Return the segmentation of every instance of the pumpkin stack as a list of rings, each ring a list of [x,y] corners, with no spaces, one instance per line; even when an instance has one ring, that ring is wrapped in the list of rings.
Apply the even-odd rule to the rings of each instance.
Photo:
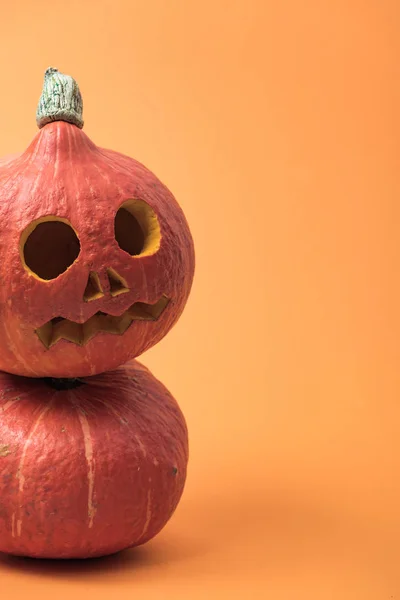
[[[51,68],[47,70],[37,112],[38,133],[24,152],[0,160],[0,532],[0,551],[16,555],[49,558],[85,558],[110,554],[144,543],[157,534],[171,517],[183,493],[188,456],[188,441],[185,420],[173,396],[136,358],[162,339],[181,316],[191,288],[194,271],[194,244],[184,215],[170,191],[144,165],[120,153],[96,146],[83,131],[81,91],[74,79]]]

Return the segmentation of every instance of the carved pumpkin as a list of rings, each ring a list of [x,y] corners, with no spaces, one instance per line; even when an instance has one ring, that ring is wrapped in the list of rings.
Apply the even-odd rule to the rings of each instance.
[[[0,551],[16,555],[53,558],[82,558],[105,555],[144,543],[157,534],[171,517],[181,497],[184,488],[188,456],[188,444],[186,424],[178,405],[163,385],[144,367],[135,360],[113,371],[84,379],[73,389],[59,389],[66,383],[59,380],[29,379],[0,372]],[[67,386],[78,384],[68,379]]]
[[[0,369],[11,373],[29,376],[73,377],[91,375],[111,369],[144,352],[164,337],[180,316],[188,298],[194,273],[194,254],[192,238],[184,215],[170,191],[145,167],[135,160],[117,152],[97,147],[82,130],[82,100],[76,81],[54,69],[48,69],[37,113],[38,133],[24,153],[0,160]]]

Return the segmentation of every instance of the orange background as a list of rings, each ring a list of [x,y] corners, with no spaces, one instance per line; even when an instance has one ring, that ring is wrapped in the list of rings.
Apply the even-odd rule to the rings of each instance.
[[[55,66],[78,79],[84,98],[85,130],[96,143],[133,155],[152,169],[174,191],[190,222],[197,249],[197,271],[193,292],[183,317],[170,335],[142,359],[176,396],[185,413],[191,433],[191,459],[187,487],[178,511],[161,535],[140,550],[89,563],[54,564],[0,559],[0,586],[9,597],[127,599],[271,598],[275,600],[378,599],[400,598],[400,458],[399,341],[400,337],[399,216],[400,5],[397,0],[201,0],[67,0],[4,3],[0,17],[1,115],[0,154],[23,150],[35,132],[35,111],[45,68]]]

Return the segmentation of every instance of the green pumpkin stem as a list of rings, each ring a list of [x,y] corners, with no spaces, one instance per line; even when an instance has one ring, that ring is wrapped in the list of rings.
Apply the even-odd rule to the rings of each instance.
[[[84,123],[82,116],[83,106],[82,97],[77,83],[71,76],[60,73],[57,69],[50,67],[45,72],[43,88],[36,112],[36,121],[39,128],[43,127],[50,122],[59,121],[65,121],[82,128]]]

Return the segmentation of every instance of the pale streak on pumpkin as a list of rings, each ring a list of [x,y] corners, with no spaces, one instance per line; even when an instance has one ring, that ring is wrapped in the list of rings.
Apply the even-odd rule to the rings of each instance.
[[[147,282],[146,271],[144,265],[142,261],[139,261],[139,265],[142,276],[142,286],[146,291],[147,292],[148,287]]]
[[[17,522],[17,536],[20,537],[22,532],[22,519],[18,519]]]
[[[49,410],[53,401],[53,399],[46,404],[39,414],[24,444],[16,475],[16,477],[19,481],[19,491],[22,492],[24,487],[25,479],[22,473],[23,468],[27,451],[31,441],[41,421],[45,415]]]
[[[91,352],[90,343],[89,343],[85,345],[85,363],[88,367],[92,376],[96,373],[96,366],[93,361]],[[80,310],[80,314],[82,322],[84,321],[83,308],[81,305]]]
[[[90,356],[90,349],[87,348],[86,350],[87,356],[87,361],[86,361],[90,370],[91,375],[95,375],[97,371],[96,367],[92,361],[91,363]]]
[[[144,526],[139,539],[141,539],[144,537],[148,530],[152,516],[151,504],[152,502],[151,493],[151,489],[149,489],[147,493],[146,515]]]
[[[90,344],[86,344],[85,349],[86,354],[85,358],[85,362],[86,364],[90,370],[91,375],[95,375],[97,371],[95,363],[93,362],[91,353]],[[81,309],[80,315],[81,313],[81,317],[83,320],[83,313]]]
[[[92,359],[90,347],[90,344],[86,344],[85,347],[85,363],[88,367],[90,371],[90,374],[93,375],[96,373],[96,367]],[[84,317],[83,308],[81,304],[79,310],[79,315],[82,323],[85,319]]]
[[[135,434],[135,436],[134,436],[137,442],[142,453],[144,458],[146,458],[147,454],[146,448],[145,447],[139,435]]]
[[[109,184],[111,183],[110,177],[103,171],[100,168],[94,161],[92,164],[92,165],[103,179]]]
[[[88,137],[89,136],[84,136],[83,141],[83,142],[89,150],[89,151],[93,151],[93,144]],[[94,148],[97,149],[97,147]]]
[[[12,514],[11,525],[12,537],[15,537],[15,513]]]
[[[98,398],[95,400],[104,406],[109,409],[109,410],[117,419],[120,423],[122,421],[122,417],[120,413],[110,404],[104,400],[102,400]]]
[[[96,211],[99,207],[97,201],[97,193],[91,182],[85,176],[85,180],[89,188],[92,195],[92,199],[95,203]],[[98,166],[94,159],[90,165],[97,171],[98,175],[105,179],[110,184],[110,179],[105,177],[103,171]],[[84,143],[89,150],[90,153],[93,153],[93,148],[90,144],[89,138],[85,138]],[[95,154],[99,154],[98,152]]]
[[[50,409],[53,402],[53,397],[44,407],[41,411],[38,417],[34,423],[32,428],[25,442],[18,467],[16,477],[19,481],[19,493],[22,494],[24,488],[25,478],[22,473],[23,468],[28,447],[41,421],[46,414]],[[17,536],[20,537],[22,530],[22,519],[17,519]],[[15,512],[12,517],[12,528],[15,521]]]
[[[94,484],[94,478],[95,474],[93,452],[93,447],[88,420],[85,414],[83,413],[78,405],[74,404],[76,409],[83,433],[85,454],[88,470],[87,474],[88,484],[88,508],[89,528],[92,528],[93,524],[93,520],[96,512],[93,502]]]
[[[6,411],[15,404],[27,397],[29,397],[29,392],[25,393],[27,394],[22,394],[6,401],[4,405],[1,407],[1,411],[4,412]]]

